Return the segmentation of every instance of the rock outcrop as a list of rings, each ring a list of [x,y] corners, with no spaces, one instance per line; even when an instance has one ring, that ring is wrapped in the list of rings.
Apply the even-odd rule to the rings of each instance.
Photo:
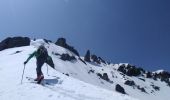
[[[115,90],[120,93],[125,94],[126,94],[126,93],[123,87],[118,84],[117,83]]]
[[[91,62],[90,58],[91,60],[90,50],[88,50],[84,58],[84,61],[89,62]]]
[[[9,37],[5,39],[0,43],[0,51],[4,50],[5,49],[16,47],[26,46],[30,45],[30,39],[27,37]]]
[[[64,38],[59,38],[55,44],[59,46],[63,47],[71,51],[78,56],[79,56],[79,54],[77,50],[75,49],[73,49],[75,48],[71,46],[66,43],[66,39]]]

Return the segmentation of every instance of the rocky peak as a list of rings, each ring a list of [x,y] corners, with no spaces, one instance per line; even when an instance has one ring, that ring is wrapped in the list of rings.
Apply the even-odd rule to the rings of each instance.
[[[79,56],[79,54],[77,50],[73,48],[75,47],[68,45],[65,38],[59,38],[55,44],[59,46],[63,47],[71,51],[78,56]]]

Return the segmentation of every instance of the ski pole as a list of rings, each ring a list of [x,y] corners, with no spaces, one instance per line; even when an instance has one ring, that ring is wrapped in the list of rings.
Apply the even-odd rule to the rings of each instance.
[[[24,67],[22,75],[21,84],[22,84],[24,73],[25,69],[25,65],[24,63]]]
[[[49,77],[48,70],[48,65],[46,63],[47,69],[47,74]]]

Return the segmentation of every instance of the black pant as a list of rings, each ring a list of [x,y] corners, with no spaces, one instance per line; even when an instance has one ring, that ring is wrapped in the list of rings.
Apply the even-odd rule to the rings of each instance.
[[[42,67],[44,63],[46,63],[53,68],[54,68],[54,64],[52,60],[47,60],[39,59],[38,61],[38,58],[36,64],[37,64],[36,73],[37,71],[37,76],[43,75],[42,71],[41,70]]]

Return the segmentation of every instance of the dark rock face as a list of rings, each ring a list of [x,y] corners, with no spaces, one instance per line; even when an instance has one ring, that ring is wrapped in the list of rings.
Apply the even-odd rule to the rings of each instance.
[[[70,61],[75,60],[77,59],[73,56],[68,55],[70,54],[62,54],[60,59],[64,60],[65,61]]]
[[[134,86],[135,84],[135,82],[133,81],[127,80],[127,82],[126,80],[124,84],[131,86]]]
[[[161,90],[160,89],[160,87],[153,85],[151,85],[153,88],[154,89],[157,91]]]
[[[90,58],[91,54],[90,56],[90,50],[88,50],[84,58],[85,61],[90,62],[91,62]]]
[[[104,73],[103,75],[103,79],[107,81],[111,81],[110,80],[108,76],[107,73]]]
[[[7,38],[0,43],[0,51],[4,50],[5,49],[16,47],[26,46],[30,45],[30,39],[27,37],[12,37],[14,38],[9,37]]]
[[[123,65],[119,66],[118,71],[122,72],[122,73],[127,75],[130,76],[137,76],[141,74],[141,73],[145,71],[141,68],[138,68],[134,66],[132,66],[128,64],[127,67],[124,63]]]
[[[146,93],[146,90],[143,88],[141,88],[141,91]]]
[[[98,57],[98,60],[103,63],[106,64],[106,60],[105,62],[101,57]]]
[[[101,79],[102,78],[102,74],[98,73],[97,72],[97,77],[98,75]]]
[[[66,41],[66,39],[64,38],[59,38],[55,44],[60,46],[65,47],[67,46]]]
[[[126,94],[126,93],[123,87],[118,84],[117,83],[115,90],[120,93],[125,94]]]
[[[170,78],[170,73],[165,71],[163,72],[159,74],[158,73],[158,77],[159,77],[163,80],[167,80],[165,79]]]
[[[126,67],[123,63],[123,65],[119,66],[118,71],[123,72],[121,73],[126,74]]]
[[[152,78],[152,73],[151,72],[147,72],[146,74],[146,78]]]
[[[168,86],[170,86],[170,82],[169,77],[170,79],[170,73],[165,71],[164,71],[160,73],[155,73],[154,72],[153,77],[155,80],[160,79],[162,80],[160,81],[167,83]]]
[[[127,71],[127,75],[130,76],[137,76],[141,74],[141,73],[139,69],[135,67],[133,67],[129,68],[129,70]]]
[[[91,55],[91,57],[92,61],[98,64],[104,63],[105,64],[106,64],[106,60],[105,62],[102,58],[95,55]]]
[[[98,63],[96,64],[101,64],[101,62],[99,61],[97,56],[95,55],[91,55],[91,59],[94,60],[92,61]]]
[[[63,47],[71,51],[78,56],[79,56],[79,54],[77,50],[75,49],[73,48],[75,47],[70,46],[66,43],[66,39],[64,38],[59,38],[55,44],[59,46]]]
[[[96,74],[102,79],[108,82],[111,82],[107,74],[108,73],[103,73],[103,75],[99,73]]]
[[[52,41],[51,40],[43,39],[47,44],[52,43]]]
[[[144,92],[147,93],[145,89],[145,88],[138,86],[136,87],[140,90],[142,91],[140,92]]]

